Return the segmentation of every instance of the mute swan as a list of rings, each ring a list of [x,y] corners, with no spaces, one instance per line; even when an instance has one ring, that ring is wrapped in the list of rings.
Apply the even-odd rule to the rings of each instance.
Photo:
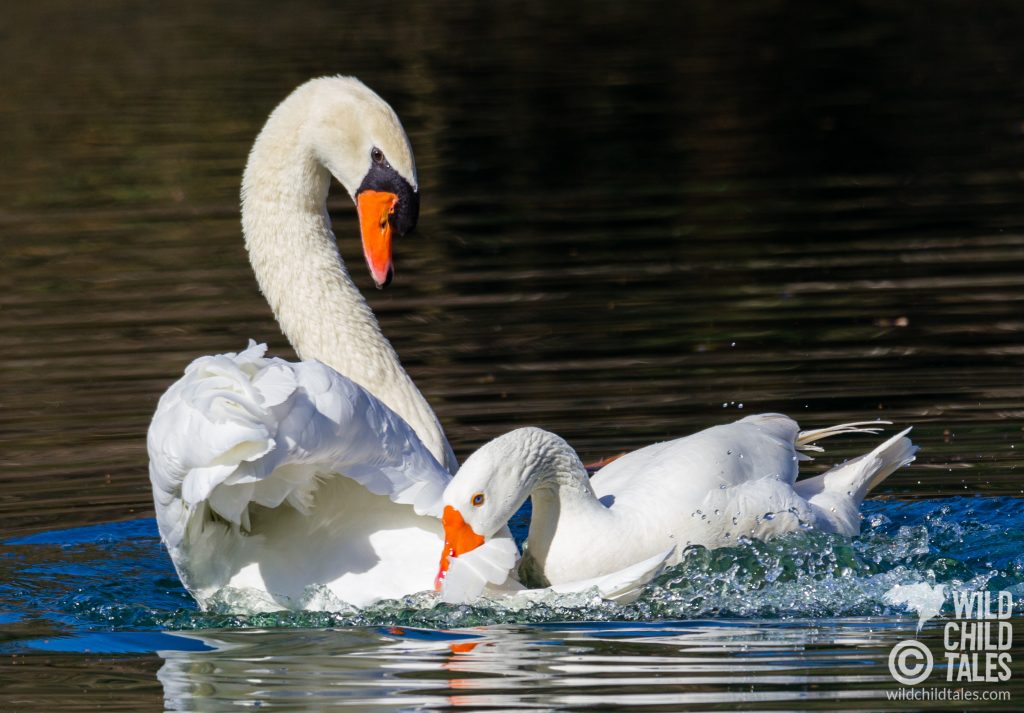
[[[204,607],[225,586],[266,593],[268,607],[303,606],[312,586],[325,585],[332,596],[355,606],[431,588],[442,540],[439,497],[457,463],[436,416],[408,376],[340,259],[325,204],[332,174],[356,202],[366,262],[379,288],[392,278],[391,239],[416,227],[419,197],[413,153],[398,118],[388,104],[354,77],[313,79],[295,90],[272,112],[252,147],[242,182],[242,225],[248,254],[261,289],[302,363],[267,360],[255,344],[241,354],[197,359],[161,399],[148,433],[150,475],[160,532],[183,583]]]
[[[330,175],[335,176],[357,203],[366,262],[378,287],[391,281],[391,234],[411,231],[417,219],[418,197],[412,152],[396,115],[384,101],[353,77],[316,78],[297,89],[274,110],[253,146],[242,182],[242,224],[249,256],[261,288],[294,348],[307,361],[292,363],[265,357],[266,346],[252,343],[241,353],[198,358],[161,398],[148,433],[150,472],[159,530],[182,582],[204,609],[217,601],[249,611],[287,608],[334,609],[432,589],[443,540],[441,496],[458,464],[433,412],[401,366],[363,298],[349,278],[336,247],[325,205]],[[522,590],[507,579],[518,554],[507,528],[452,568],[446,601],[468,601],[490,585]],[[566,585],[560,591],[595,588],[604,596],[619,600],[633,596],[662,566],[656,557],[605,577]]]
[[[442,464],[453,473],[458,465],[437,418],[400,363],[364,298],[351,280],[338,251],[325,204],[332,174],[356,203],[365,258],[377,287],[386,286],[393,277],[391,235],[401,236],[415,228],[419,209],[417,176],[411,146],[396,114],[386,102],[355,78],[333,77],[310,80],[292,92],[271,114],[251,149],[242,183],[242,224],[246,247],[257,280],[285,335],[301,358],[319,360],[366,388],[405,420]]]
[[[243,352],[198,358],[163,397],[150,430],[151,471],[160,532],[183,582],[204,608],[216,601],[249,611],[282,609],[337,609],[431,589],[435,581],[435,563],[443,544],[442,495],[451,477],[403,420],[366,390],[318,361],[293,363],[265,357],[266,346],[252,343]],[[504,529],[452,565],[441,600],[456,603],[473,601],[486,589],[495,595],[518,594],[530,601],[545,593],[527,591],[509,576],[519,554],[508,530]],[[661,570],[667,553],[663,553],[599,577],[564,583],[555,593],[595,590],[604,598],[619,601],[631,600]]]
[[[648,446],[611,462],[590,478],[578,456],[562,438],[537,428],[522,428],[497,438],[470,455],[444,492],[445,547],[438,577],[442,587],[446,568],[491,539],[528,497],[532,497],[533,511],[525,552],[519,570],[524,582],[539,587],[599,576],[651,556],[667,548],[676,548],[668,564],[676,563],[688,545],[715,547],[735,544],[740,537],[766,538],[806,525],[852,537],[859,532],[859,507],[866,494],[895,470],[913,460],[916,449],[903,431],[868,453],[837,466],[823,474],[797,482],[798,460],[808,458],[799,451],[821,449],[811,443],[839,433],[879,431],[862,422],[800,433],[797,422],[781,414],[762,414],[714,427],[680,439]]]
[[[265,357],[266,346],[252,343],[243,352],[198,358],[161,399],[149,432],[150,471],[159,530],[182,581],[204,609],[215,601],[246,610],[303,609],[337,609],[344,605],[364,606],[382,598],[394,598],[432,588],[436,572],[435,561],[442,547],[441,498],[450,476],[404,420],[365,389],[318,361],[289,362]],[[516,562],[515,544],[506,536],[493,539],[476,564],[461,568],[469,596],[479,594],[488,583],[502,583]]]

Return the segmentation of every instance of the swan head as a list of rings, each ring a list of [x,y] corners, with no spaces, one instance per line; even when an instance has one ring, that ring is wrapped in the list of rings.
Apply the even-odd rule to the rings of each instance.
[[[372,277],[379,288],[389,284],[393,276],[392,239],[410,233],[416,226],[419,210],[419,196],[415,164],[410,143],[396,112],[379,96],[354,77],[331,77],[314,80],[308,84],[314,94],[312,121],[308,125],[308,138],[317,158],[345,188],[357,205],[364,255]]]
[[[442,520],[445,532],[445,541],[436,584],[439,588],[452,558],[474,549],[501,530],[534,490],[562,474],[571,472],[578,459],[569,445],[559,436],[535,427],[514,430],[487,443],[469,457],[446,487],[443,498],[444,509]]]
[[[275,159],[285,154],[283,147],[297,140],[302,147],[301,152],[327,170],[347,191],[357,207],[364,255],[371,274],[378,288],[388,285],[393,277],[392,240],[413,231],[418,220],[419,196],[415,162],[409,140],[396,113],[382,98],[356,78],[336,76],[313,79],[300,86],[274,110],[259,140],[268,145],[267,154]],[[320,194],[316,209],[321,210],[325,194]]]

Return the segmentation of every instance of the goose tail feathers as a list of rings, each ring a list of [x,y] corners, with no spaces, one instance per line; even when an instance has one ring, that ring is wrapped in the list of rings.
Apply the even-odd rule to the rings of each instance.
[[[898,469],[914,461],[918,447],[912,443],[908,435],[912,429],[908,428],[889,439],[868,453],[836,466],[822,474],[796,483],[793,487],[799,495],[808,501],[826,529],[850,536],[856,535],[859,531],[859,508],[867,494]]]

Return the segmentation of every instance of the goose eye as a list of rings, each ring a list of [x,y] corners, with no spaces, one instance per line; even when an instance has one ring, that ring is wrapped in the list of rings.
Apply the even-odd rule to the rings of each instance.
[[[485,497],[483,493],[478,493],[473,496],[471,501],[473,506],[478,507],[483,505],[485,501]]]
[[[372,160],[376,163],[382,163],[384,159],[384,155],[382,151],[374,146],[371,151],[371,156]]]

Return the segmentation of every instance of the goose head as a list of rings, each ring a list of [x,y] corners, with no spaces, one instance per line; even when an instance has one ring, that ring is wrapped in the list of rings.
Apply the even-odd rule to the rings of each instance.
[[[308,81],[295,90],[272,113],[253,148],[243,184],[243,199],[262,190],[272,191],[277,199],[299,193],[297,200],[313,212],[323,214],[329,180],[328,172],[345,188],[357,207],[364,255],[372,277],[379,288],[389,284],[393,276],[392,241],[415,229],[419,212],[419,196],[416,169],[410,142],[396,113],[382,98],[354,77],[323,77]],[[309,178],[317,188],[309,193],[302,186],[309,185]],[[299,173],[285,169],[293,164]],[[300,160],[291,165],[292,157]]]
[[[554,484],[563,477],[573,478],[584,472],[573,449],[559,436],[535,427],[514,430],[487,443],[468,458],[447,486],[443,498],[444,509],[442,518],[445,534],[445,543],[435,584],[439,588],[447,571],[451,557],[457,557],[478,547],[501,530],[535,489]]]

